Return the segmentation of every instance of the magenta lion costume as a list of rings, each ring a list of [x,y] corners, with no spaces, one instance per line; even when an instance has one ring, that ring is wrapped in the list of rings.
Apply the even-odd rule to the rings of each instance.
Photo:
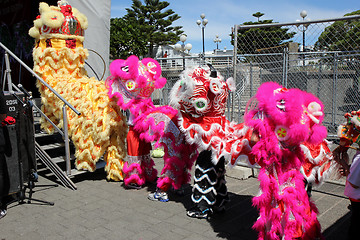
[[[195,146],[190,144],[186,144],[184,136],[177,127],[178,123],[177,115],[178,111],[168,106],[155,107],[150,97],[154,89],[162,88],[166,83],[166,79],[161,77],[161,69],[157,61],[150,58],[146,58],[141,61],[135,56],[131,56],[126,60],[119,59],[111,62],[110,69],[112,76],[107,79],[107,84],[110,90],[109,96],[118,98],[118,104],[122,109],[130,111],[130,127],[128,137],[129,142],[138,142],[141,144],[134,147],[138,149],[138,154],[128,155],[128,162],[124,164],[123,172],[125,176],[124,181],[125,185],[134,184],[141,186],[147,181],[152,181],[156,179],[157,175],[157,171],[153,168],[154,164],[153,160],[150,158],[148,146],[152,141],[156,142],[155,147],[163,146],[165,154],[164,157],[164,167],[157,181],[157,187],[166,192],[172,185],[175,190],[179,188],[185,183],[190,182],[191,176],[189,172],[197,156],[197,152]],[[146,154],[142,151],[145,147],[147,151]],[[129,134],[133,137],[129,140]]]
[[[298,89],[287,89],[274,82],[267,82],[260,86],[255,97],[256,105],[250,101],[248,105],[253,105],[245,115],[245,123],[252,128],[258,135],[260,140],[253,146],[252,152],[261,168],[258,178],[260,182],[260,195],[253,198],[253,203],[259,210],[260,215],[253,227],[259,232],[258,239],[315,239],[321,236],[321,228],[317,218],[317,207],[309,200],[304,187],[304,178],[299,170],[304,160],[304,155],[300,148],[300,143],[320,144],[327,135],[326,127],[320,125],[324,116],[322,102],[313,95]]]
[[[147,181],[152,181],[156,179],[157,175],[157,171],[153,168],[154,163],[150,156],[151,144],[143,141],[139,138],[139,133],[134,130],[136,126],[136,119],[146,112],[150,108],[155,108],[150,97],[154,89],[163,87],[166,83],[166,79],[160,77],[161,73],[161,69],[157,61],[150,58],[146,58],[141,61],[135,56],[131,56],[126,60],[118,59],[113,61],[110,66],[110,71],[112,75],[107,79],[106,83],[109,89],[109,96],[118,98],[117,103],[122,110],[129,110],[130,114],[129,121],[129,130],[127,138],[128,156],[128,160],[123,167],[125,187],[132,183],[136,186],[141,186]]]

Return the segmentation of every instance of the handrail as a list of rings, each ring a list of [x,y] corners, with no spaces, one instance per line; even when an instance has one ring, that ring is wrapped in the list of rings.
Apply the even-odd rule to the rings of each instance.
[[[60,99],[71,109],[78,115],[81,115],[81,113],[77,110],[65,99],[58,93],[47,83],[39,76],[29,67],[20,59],[5,46],[0,42],[0,46],[16,60],[25,68],[31,73],[40,81],[47,87]]]
[[[65,137],[65,135],[63,131],[57,127],[57,125],[50,120],[46,115],[47,114],[43,113],[39,107],[38,108],[34,102],[33,104],[33,100],[32,96],[25,90],[25,88],[20,84],[19,83],[17,87],[14,83],[12,83],[12,87],[13,87],[19,92],[23,92],[29,99],[29,105],[30,103],[31,107],[34,107],[36,111],[50,123],[57,131],[58,132],[60,133],[62,137]]]
[[[64,104],[62,108],[63,116],[63,123],[64,133],[34,104],[31,102],[32,105],[35,106],[36,110],[49,121],[51,125],[55,127],[55,128],[63,137],[65,144],[65,153],[66,167],[66,171],[67,175],[71,175],[70,152],[69,140],[68,131],[67,116],[66,105],[78,115],[82,114],[77,110],[66,100],[58,93],[47,83],[30,68],[23,62],[13,53],[0,42],[0,46],[5,50],[6,69],[7,73],[9,87],[9,91],[12,91],[12,85],[14,85],[16,89],[21,90],[27,95],[30,96],[20,84],[19,89],[11,82],[10,67],[8,54],[9,54],[40,81],[54,93],[59,99],[63,101]],[[32,101],[31,96],[29,101]]]

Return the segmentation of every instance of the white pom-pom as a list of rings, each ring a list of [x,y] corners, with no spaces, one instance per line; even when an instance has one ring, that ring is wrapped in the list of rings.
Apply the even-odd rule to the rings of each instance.
[[[232,92],[236,90],[236,87],[234,79],[231,77],[227,79],[226,82],[228,86],[230,91]]]

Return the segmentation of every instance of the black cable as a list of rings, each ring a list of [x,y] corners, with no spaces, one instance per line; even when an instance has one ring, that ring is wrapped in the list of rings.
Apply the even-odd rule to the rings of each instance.
[[[94,50],[90,49],[87,50],[93,52],[96,54],[100,57],[102,61],[104,66],[104,70],[101,78],[99,79],[96,73],[92,67],[87,63],[85,62],[92,70],[99,80],[102,80],[105,74],[106,70],[106,65],[105,61],[99,53]]]
[[[86,62],[85,63],[93,72],[96,76],[97,79],[100,80],[97,74],[90,64]]]

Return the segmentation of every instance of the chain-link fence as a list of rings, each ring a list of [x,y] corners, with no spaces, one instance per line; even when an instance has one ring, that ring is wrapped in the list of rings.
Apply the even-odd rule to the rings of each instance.
[[[234,96],[231,108],[234,120],[241,121],[247,102],[256,92],[261,83],[269,81],[275,81],[288,88],[297,88],[311,92],[320,98],[324,103],[326,116],[324,122],[330,134],[335,134],[337,125],[344,120],[344,113],[360,108],[360,90],[359,86],[360,74],[360,15],[354,15],[342,18],[314,21],[306,21],[282,24],[235,25],[233,33],[236,59],[234,66],[234,77],[237,83],[237,92]]]
[[[169,94],[171,89],[175,83],[179,78],[181,73],[186,67],[203,65],[209,63],[215,67],[221,74],[225,79],[233,77],[233,55],[225,55],[215,56],[207,57],[206,55],[205,60],[202,58],[197,56],[195,57],[193,56],[165,58],[159,58],[157,59],[160,64],[162,68],[162,76],[167,79],[167,83],[163,89],[159,90],[155,90],[152,96],[153,100],[155,104],[165,105],[169,104]]]
[[[262,82],[275,81],[288,88],[297,88],[311,92],[320,98],[324,103],[326,116],[324,122],[330,134],[335,134],[338,124],[344,120],[344,113],[360,108],[360,14],[341,18],[313,21],[304,21],[282,24],[278,23],[251,25],[237,25],[233,28],[234,50],[234,56],[213,56],[204,58],[206,63],[211,63],[225,78],[234,77],[238,90],[230,96],[226,114],[229,119],[242,122],[246,104],[255,93]],[[168,79],[166,86],[160,91],[154,92],[153,97],[156,104],[168,104],[170,89],[178,79],[185,66],[197,66],[204,62],[200,57],[186,57],[175,58],[162,58],[156,59],[161,63],[164,77]]]

